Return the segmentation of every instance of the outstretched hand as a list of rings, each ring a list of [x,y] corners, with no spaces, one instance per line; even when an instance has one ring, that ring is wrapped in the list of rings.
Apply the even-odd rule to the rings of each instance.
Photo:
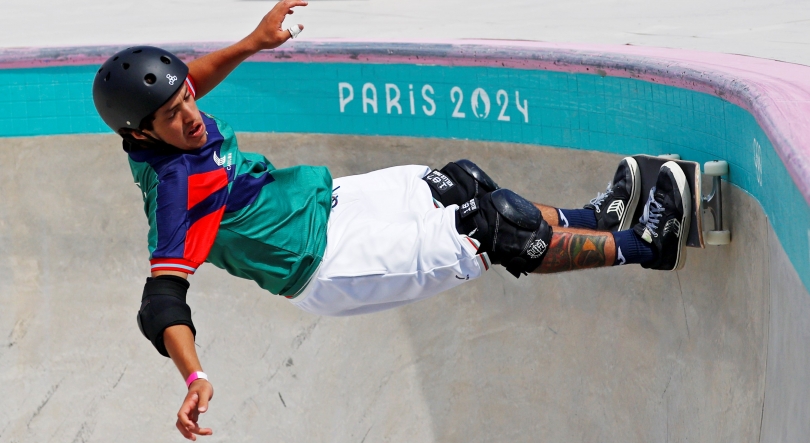
[[[265,15],[255,30],[251,33],[250,37],[255,43],[259,49],[272,49],[280,46],[292,37],[290,31],[282,28],[282,23],[287,16],[294,13],[293,8],[299,6],[307,6],[309,2],[301,0],[281,0]],[[300,29],[304,28],[303,24],[298,24]]]
[[[189,440],[196,441],[196,435],[212,435],[213,431],[209,428],[200,428],[198,422],[200,414],[207,411],[209,401],[213,396],[213,387],[207,380],[199,379],[193,382],[190,387],[187,395],[177,415],[177,419],[176,426],[183,436]]]
[[[196,97],[197,101],[212,90],[243,61],[259,51],[279,47],[292,37],[291,32],[286,29],[282,29],[282,24],[287,15],[293,14],[293,8],[299,6],[306,6],[308,2],[301,0],[280,0],[263,18],[254,31],[237,43],[205,55],[188,63],[190,77],[194,79],[197,89]],[[298,30],[303,29],[303,25],[298,24]]]

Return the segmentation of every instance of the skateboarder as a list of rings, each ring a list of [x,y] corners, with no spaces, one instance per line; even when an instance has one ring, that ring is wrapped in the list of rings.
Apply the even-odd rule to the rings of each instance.
[[[517,277],[531,273],[547,273],[635,263],[651,269],[673,270],[684,266],[683,244],[689,224],[689,190],[684,174],[675,163],[665,163],[644,207],[644,215],[633,228],[630,218],[641,198],[638,166],[632,158],[622,159],[609,187],[582,209],[561,209],[532,203],[495,183],[480,167],[468,160],[453,161],[439,170],[413,164],[333,179],[326,167],[301,165],[277,170],[265,156],[239,151],[233,129],[224,122],[197,109],[196,100],[211,91],[240,63],[259,50],[276,48],[303,29],[300,25],[284,31],[280,24],[303,0],[283,0],[276,5],[246,39],[186,64],[164,49],[145,46],[124,49],[105,62],[96,75],[93,87],[94,104],[105,123],[122,136],[134,179],[142,191],[148,223],[151,276],[147,278],[137,319],[140,330],[162,355],[172,358],[190,389],[178,413],[177,428],[188,440],[213,432],[198,425],[199,414],[206,411],[214,390],[202,370],[193,342],[196,332],[186,300],[188,277],[206,260],[236,276],[254,280],[263,289],[285,297],[301,309],[317,315],[345,316],[380,311],[424,299],[478,277],[496,263]]]

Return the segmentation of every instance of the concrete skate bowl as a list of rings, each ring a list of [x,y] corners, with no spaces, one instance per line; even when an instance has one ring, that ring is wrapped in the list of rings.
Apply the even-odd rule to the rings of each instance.
[[[336,177],[410,162],[437,166],[462,156],[476,160],[502,184],[534,200],[563,207],[579,207],[605,187],[621,155],[674,153],[699,162],[723,158],[731,164],[724,190],[726,219],[734,237],[730,246],[691,249],[685,270],[655,273],[636,266],[515,279],[499,269],[454,291],[401,309],[355,318],[319,318],[298,311],[287,302],[209,265],[194,275],[189,299],[198,329],[198,351],[217,392],[203,423],[215,429],[210,441],[284,441],[589,442],[594,441],[799,442],[810,432],[809,314],[810,310],[810,167],[810,68],[738,56],[655,49],[474,41],[414,43],[302,42],[253,57],[199,104],[201,108],[232,123],[243,150],[263,152],[279,167],[298,163],[327,164]],[[146,225],[138,189],[132,183],[126,157],[93,110],[89,87],[98,65],[120,47],[0,51],[0,202],[0,388],[0,441],[180,441],[172,422],[185,390],[170,361],[158,356],[137,330],[134,318],[147,268]],[[196,44],[168,48],[188,59],[220,46]]]

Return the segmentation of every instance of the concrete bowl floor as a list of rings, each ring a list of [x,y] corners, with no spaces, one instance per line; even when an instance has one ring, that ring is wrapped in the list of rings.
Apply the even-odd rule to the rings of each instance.
[[[284,300],[207,264],[193,278],[189,299],[198,329],[198,351],[217,392],[203,423],[216,431],[207,441],[434,441],[438,442],[549,441],[773,441],[799,441],[808,433],[805,361],[785,355],[810,334],[804,321],[810,300],[755,200],[731,185],[725,191],[728,219],[735,238],[730,246],[688,250],[687,268],[678,272],[647,271],[635,266],[515,279],[499,268],[457,290],[393,311],[350,318],[320,318],[301,312]],[[85,135],[0,139],[4,167],[0,172],[0,267],[6,276],[0,282],[0,441],[180,441],[173,419],[186,390],[170,361],[157,355],[134,324],[143,280],[147,276],[146,223],[141,199],[115,135]],[[407,163],[437,166],[458,158],[473,158],[501,184],[536,201],[564,207],[581,207],[608,183],[620,157],[601,153],[509,144],[411,138],[239,133],[241,150],[264,153],[278,167],[300,163],[326,164],[336,177]]]

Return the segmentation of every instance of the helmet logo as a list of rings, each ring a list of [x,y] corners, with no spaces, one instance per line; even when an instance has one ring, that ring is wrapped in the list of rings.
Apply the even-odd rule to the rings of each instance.
[[[177,80],[179,78],[176,76],[174,76],[170,74],[167,74],[166,77],[169,81],[169,84],[173,86]]]

